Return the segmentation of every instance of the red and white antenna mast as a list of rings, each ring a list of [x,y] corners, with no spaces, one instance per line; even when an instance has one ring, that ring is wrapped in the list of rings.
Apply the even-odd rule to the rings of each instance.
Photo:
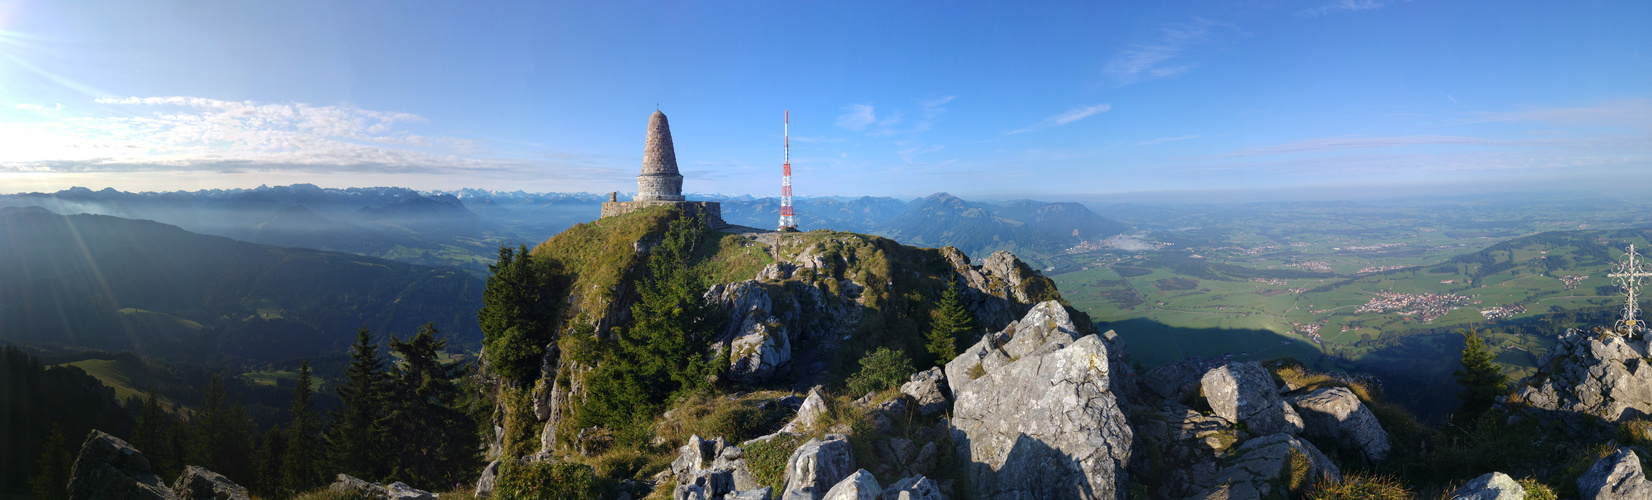
[[[789,162],[789,110],[786,110],[784,131],[785,137],[785,154],[783,166],[783,176],[781,194],[781,202],[779,224],[779,230],[797,229],[794,219],[792,200],[791,166]]]

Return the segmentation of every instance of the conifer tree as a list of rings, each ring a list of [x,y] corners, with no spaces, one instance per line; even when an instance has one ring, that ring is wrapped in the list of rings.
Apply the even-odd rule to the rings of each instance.
[[[387,382],[383,361],[368,329],[360,327],[357,340],[351,349],[351,360],[344,373],[345,379],[335,390],[343,405],[334,414],[328,436],[328,440],[332,469],[361,478],[372,480],[382,479],[388,472],[384,466],[384,446],[387,435]]]
[[[1453,372],[1454,378],[1465,389],[1456,396],[1463,401],[1459,409],[1454,415],[1454,419],[1460,426],[1471,427],[1476,420],[1495,403],[1495,398],[1506,393],[1508,380],[1494,362],[1494,355],[1475,330],[1462,331],[1465,341],[1461,359],[1462,368]]]
[[[706,304],[703,297],[705,278],[700,269],[691,265],[693,257],[709,229],[700,218],[679,217],[670,222],[660,244],[649,251],[648,266],[651,276],[638,286],[639,300],[632,308],[633,321],[630,327],[619,331],[617,360],[600,367],[597,376],[588,378],[592,395],[582,412],[582,425],[604,425],[613,429],[637,429],[644,425],[671,397],[707,389],[713,377],[727,366],[726,358],[708,359],[704,354],[717,331],[717,311]]]
[[[536,270],[535,261],[525,244],[514,250],[506,246],[499,247],[499,262],[489,266],[490,274],[483,295],[484,306],[478,313],[479,322],[484,334],[484,346],[493,371],[507,379],[525,386],[531,385],[538,376],[539,363],[545,346],[551,341],[550,327],[553,311],[550,292],[546,289],[545,282]]]
[[[437,337],[438,332],[433,323],[426,323],[408,342],[392,337],[389,347],[403,359],[403,366],[394,373],[393,391],[395,404],[390,414],[393,435],[408,437],[395,441],[396,451],[388,457],[391,466],[390,477],[410,484],[434,487],[470,480],[480,464],[477,450],[479,441],[475,423],[468,414],[459,408],[459,391],[453,380],[458,374],[458,363],[445,363],[439,358],[447,342]]]
[[[278,497],[283,488],[284,473],[283,463],[286,453],[286,444],[284,432],[279,426],[274,426],[265,433],[256,451],[255,466],[255,481],[250,485],[266,497]]]
[[[160,473],[171,460],[168,456],[171,451],[168,434],[173,420],[160,404],[156,390],[152,386],[146,395],[135,426],[131,443],[136,448],[144,452],[154,471]]]
[[[251,426],[250,419],[239,403],[229,403],[223,379],[215,374],[210,377],[208,388],[204,391],[203,399],[192,422],[190,435],[193,441],[190,454],[191,462],[205,466],[235,481],[245,480],[250,474],[250,445],[248,441],[248,432]]]
[[[321,482],[318,459],[323,455],[316,449],[320,446],[319,432],[320,422],[314,410],[311,371],[306,360],[302,362],[296,383],[290,409],[292,419],[287,428],[286,448],[283,460],[283,486],[290,492],[299,492],[318,486]]]
[[[36,499],[45,500],[67,499],[68,494],[68,485],[74,458],[69,453],[69,443],[65,432],[60,424],[53,422],[46,442],[42,447],[37,463],[38,474],[29,481]]]
[[[927,336],[927,349],[936,359],[938,365],[943,365],[957,356],[957,342],[961,338],[972,333],[976,327],[975,317],[965,307],[961,298],[955,278],[949,282],[943,294],[931,325],[931,329]]]

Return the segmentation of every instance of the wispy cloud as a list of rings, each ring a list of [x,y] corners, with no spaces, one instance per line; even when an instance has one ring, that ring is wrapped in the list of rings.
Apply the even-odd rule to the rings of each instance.
[[[1174,137],[1168,137],[1155,139],[1136,143],[1135,146],[1144,146],[1170,142],[1180,141],[1185,140],[1198,138],[1203,135],[1189,135]]]
[[[197,97],[97,98],[105,115],[64,118],[42,123],[0,123],[0,172],[25,173],[150,172],[180,171],[201,172],[293,171],[305,172],[464,173],[556,172],[570,179],[611,178],[615,171],[595,165],[497,156],[476,140],[415,134],[404,126],[426,121],[414,114],[359,109],[351,106],[319,106],[301,103],[269,103],[217,100]]]
[[[44,107],[35,104],[23,103],[19,103],[15,105],[15,108],[28,110],[39,111],[44,110]]]
[[[1334,13],[1355,11],[1372,10],[1383,7],[1385,4],[1372,0],[1337,0],[1332,2],[1298,12],[1297,15],[1307,17],[1316,17]]]
[[[865,130],[870,125],[877,122],[874,107],[870,105],[860,104],[852,104],[847,107],[847,112],[837,118],[836,124],[838,127],[857,132]]]
[[[1104,72],[1115,79],[1119,85],[1128,85],[1139,81],[1174,77],[1188,72],[1199,64],[1184,57],[1192,48],[1212,42],[1214,38],[1213,28],[1226,25],[1201,19],[1191,23],[1175,24],[1162,29],[1159,37],[1151,43],[1135,44],[1122,51],[1105,67]]]
[[[1320,138],[1301,140],[1279,145],[1247,148],[1221,155],[1215,156],[1220,158],[1287,154],[1352,149],[1386,148],[1427,145],[1496,145],[1509,143],[1504,141],[1474,137],[1456,136],[1419,135],[1413,136],[1378,137],[1361,137],[1351,136]]]
[[[1652,130],[1652,99],[1640,98],[1606,101],[1593,106],[1537,109],[1509,112],[1484,112],[1471,114],[1459,123],[1512,122],[1534,122],[1573,126],[1596,127],[1625,127]]]
[[[943,150],[945,146],[930,144],[919,144],[897,151],[897,155],[901,157],[906,163],[913,163],[915,157],[925,154],[938,152]]]
[[[1092,106],[1080,106],[1047,118],[1032,126],[1010,132],[1010,134],[1018,134],[1046,128],[1057,127],[1069,124],[1099,113],[1104,113],[1112,108],[1109,104],[1104,103]]]

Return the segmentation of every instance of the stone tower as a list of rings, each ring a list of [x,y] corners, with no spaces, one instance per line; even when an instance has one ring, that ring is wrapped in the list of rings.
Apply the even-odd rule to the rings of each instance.
[[[641,172],[637,178],[638,192],[632,201],[618,202],[617,193],[611,193],[608,202],[602,203],[601,218],[621,216],[636,211],[663,205],[674,206],[688,216],[702,217],[713,230],[725,230],[756,231],[755,229],[732,226],[721,219],[720,203],[708,201],[686,201],[682,193],[683,176],[679,172],[666,115],[657,110],[650,117]]]
[[[637,177],[638,193],[634,200],[639,201],[685,201],[681,190],[683,177],[679,172],[666,115],[657,110],[650,117],[645,143],[645,148],[641,174]]]

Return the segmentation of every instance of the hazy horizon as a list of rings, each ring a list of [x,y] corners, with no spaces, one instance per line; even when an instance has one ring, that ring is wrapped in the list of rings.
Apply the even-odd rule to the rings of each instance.
[[[1344,199],[1413,192],[1612,191],[1652,179],[1652,32],[1635,19],[1652,19],[1652,5],[1336,0],[1162,6],[1067,3],[1006,7],[928,3],[841,6],[701,4],[681,5],[552,3],[538,5],[261,2],[89,4],[12,0],[0,4],[0,192],[49,192],[76,186],[134,191],[169,191],[296,184],[603,193],[633,190],[648,114],[659,108],[669,116],[687,192],[778,195],[784,113],[789,110],[795,193],[913,197],[942,191],[972,199],[1189,196]]]

